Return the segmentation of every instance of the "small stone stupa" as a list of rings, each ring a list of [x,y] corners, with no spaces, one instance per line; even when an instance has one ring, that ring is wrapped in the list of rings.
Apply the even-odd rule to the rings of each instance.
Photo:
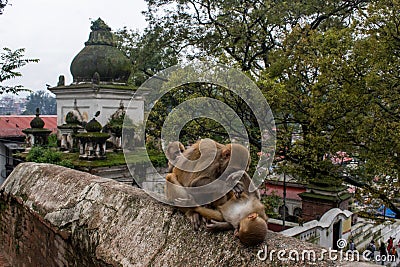
[[[124,123],[125,121],[125,133],[128,138],[133,140],[134,136],[134,131],[133,124],[131,119],[127,117],[124,104],[121,99],[120,106],[118,109],[109,119],[108,123],[104,126],[104,131],[109,133],[111,136],[110,140],[109,140],[112,144],[114,151],[122,151],[122,132]]]
[[[40,113],[39,108],[36,108],[36,116],[30,123],[31,128],[28,128],[21,131],[27,135],[26,141],[27,147],[28,148],[35,146],[46,146],[48,143],[48,136],[50,135],[51,131],[51,130],[44,128],[45,123],[40,117]]]
[[[69,111],[66,116],[64,125],[59,125],[58,128],[60,132],[61,138],[61,144],[60,148],[63,150],[67,150],[70,152],[74,152],[78,151],[78,143],[76,139],[76,134],[84,131],[84,119],[77,106],[77,102],[75,98],[73,110]]]
[[[79,142],[80,153],[79,158],[89,160],[102,159],[106,159],[106,140],[111,136],[107,133],[102,133],[102,125],[95,118],[99,116],[100,112],[98,111],[95,116],[91,121],[86,124],[85,128],[86,132],[77,134],[76,137],[78,138]]]

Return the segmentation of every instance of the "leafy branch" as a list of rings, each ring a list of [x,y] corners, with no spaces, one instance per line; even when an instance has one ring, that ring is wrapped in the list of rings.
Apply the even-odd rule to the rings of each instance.
[[[7,93],[17,94],[22,91],[30,91],[29,89],[25,88],[21,85],[11,86],[1,84],[2,83],[7,80],[14,79],[22,76],[21,72],[17,70],[29,63],[35,62],[35,63],[39,62],[39,59],[28,59],[24,58],[25,49],[21,48],[14,51],[8,48],[3,48],[4,52],[0,54],[0,94]]]

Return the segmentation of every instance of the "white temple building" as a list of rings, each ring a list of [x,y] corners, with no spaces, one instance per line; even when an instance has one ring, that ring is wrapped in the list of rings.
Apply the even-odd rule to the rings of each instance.
[[[66,86],[64,76],[60,76],[57,86],[48,88],[52,92],[56,95],[57,109],[57,125],[61,126],[66,123],[66,117],[68,113],[72,111],[80,114],[79,118],[82,122],[83,126],[94,117],[96,113],[100,112],[100,115],[95,119],[103,126],[107,123],[112,115],[118,110],[121,105],[128,107],[129,102],[134,94],[136,88],[126,85],[131,71],[131,62],[115,45],[111,30],[100,18],[92,23],[90,36],[83,49],[76,55],[71,64],[70,68],[73,78],[73,83]],[[143,121],[144,117],[143,100],[134,101],[129,105],[131,120],[135,123]]]

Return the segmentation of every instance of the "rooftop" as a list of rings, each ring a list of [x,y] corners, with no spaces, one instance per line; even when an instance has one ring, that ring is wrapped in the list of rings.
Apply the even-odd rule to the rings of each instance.
[[[36,116],[34,115],[0,115],[0,138],[15,137],[22,137],[27,136],[21,131],[25,129],[31,128],[30,123]],[[52,131],[52,133],[57,133],[57,115],[41,115],[40,117],[45,123],[44,127]]]

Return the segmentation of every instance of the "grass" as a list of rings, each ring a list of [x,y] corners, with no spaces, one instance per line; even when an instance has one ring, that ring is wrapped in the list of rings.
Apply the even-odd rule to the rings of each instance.
[[[126,165],[125,155],[121,152],[107,152],[106,155],[107,158],[104,160],[83,160],[79,159],[79,153],[64,153],[63,159],[67,159],[71,161],[75,167],[79,168],[80,167],[88,168],[103,167],[109,167],[113,166]],[[138,151],[127,156],[128,162],[132,164],[143,163],[147,161],[146,155],[146,151],[144,150],[142,151]],[[157,154],[151,151],[149,153],[149,157],[152,162],[154,166],[159,167],[166,166],[167,162],[164,154]]]
[[[87,168],[108,167],[115,166],[126,165],[124,153],[120,152],[106,152],[106,160],[85,160],[79,159],[79,153],[61,153],[61,159],[71,162],[75,169]],[[149,157],[155,167],[167,167],[167,160],[164,154],[156,151],[148,151]],[[144,150],[139,150],[128,155],[128,162],[131,164],[138,164],[147,162],[146,151]],[[16,157],[20,158],[21,160],[26,161],[26,154],[19,153]]]

